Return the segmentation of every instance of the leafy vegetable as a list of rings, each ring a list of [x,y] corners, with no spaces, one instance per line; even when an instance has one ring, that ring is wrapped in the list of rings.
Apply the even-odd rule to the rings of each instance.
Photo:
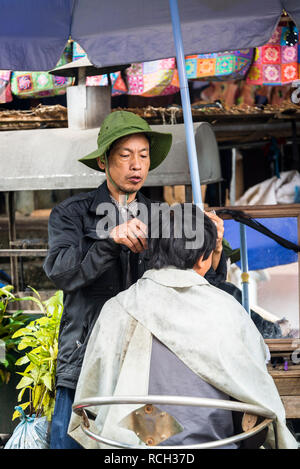
[[[14,286],[7,285],[0,288],[0,385],[9,383],[11,373],[15,371],[15,363],[19,354],[17,347],[20,339],[11,337],[17,330],[25,326],[32,318],[19,310],[12,314],[7,313],[7,308],[10,303],[19,301],[20,299],[16,298],[12,292]]]
[[[17,373],[22,376],[17,386],[20,391],[18,397],[18,402],[21,402],[26,393],[27,400],[19,405],[23,410],[28,409],[30,415],[35,414],[36,417],[45,416],[50,421],[53,413],[55,401],[55,381],[56,365],[58,346],[58,335],[61,317],[63,309],[63,291],[57,291],[52,297],[45,301],[41,301],[37,291],[35,292],[38,297],[28,297],[22,298],[23,301],[28,299],[37,303],[43,316],[29,323],[26,327],[22,327],[14,333],[13,339],[19,339],[18,350],[28,350],[25,355],[17,360],[16,365],[21,366],[27,365],[24,371]],[[13,420],[21,415],[17,409],[13,415]]]

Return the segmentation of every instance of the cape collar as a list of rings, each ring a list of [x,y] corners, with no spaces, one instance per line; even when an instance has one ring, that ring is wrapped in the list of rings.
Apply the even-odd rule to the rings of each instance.
[[[150,279],[155,282],[165,286],[177,288],[184,288],[193,286],[198,285],[210,285],[205,278],[198,274],[192,269],[188,269],[184,270],[171,266],[157,270],[153,269],[145,272],[142,278]]]

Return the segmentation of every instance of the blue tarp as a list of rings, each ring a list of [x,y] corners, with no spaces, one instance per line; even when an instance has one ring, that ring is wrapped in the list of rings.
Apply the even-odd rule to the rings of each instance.
[[[19,70],[49,70],[55,67],[70,36],[84,48],[91,62],[98,67],[148,61],[175,56],[175,51],[169,5],[169,0],[28,0],[1,0],[0,9],[0,69]],[[178,0],[185,54],[195,54],[242,49],[263,45],[268,41],[280,18],[283,7],[289,13],[300,29],[300,0]]]
[[[272,239],[250,227],[246,226],[248,261],[249,270],[256,270],[297,262],[299,256],[294,251],[284,248]],[[297,234],[297,218],[293,217],[287,217],[285,218],[272,218],[256,219],[262,224],[276,234],[298,245]],[[239,223],[233,220],[224,220],[224,236],[233,249],[240,248],[240,240]],[[240,268],[240,261],[238,264]]]

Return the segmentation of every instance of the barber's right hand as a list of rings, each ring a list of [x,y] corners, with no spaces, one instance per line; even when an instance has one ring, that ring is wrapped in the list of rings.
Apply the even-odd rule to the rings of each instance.
[[[113,228],[110,233],[110,237],[118,244],[122,244],[128,247],[131,251],[135,253],[139,253],[147,249],[147,226],[137,218],[134,218],[126,222]]]

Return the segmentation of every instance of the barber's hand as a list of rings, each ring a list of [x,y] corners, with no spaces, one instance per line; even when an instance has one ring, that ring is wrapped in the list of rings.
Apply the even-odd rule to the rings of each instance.
[[[224,224],[223,220],[214,213],[212,212],[205,212],[206,215],[215,223],[217,230],[217,238],[215,252],[221,252],[223,248],[222,246],[222,242],[224,234]]]
[[[131,251],[135,253],[139,253],[147,249],[147,226],[137,218],[135,218],[115,227],[110,233],[110,237],[118,244],[122,244],[128,247]]]

